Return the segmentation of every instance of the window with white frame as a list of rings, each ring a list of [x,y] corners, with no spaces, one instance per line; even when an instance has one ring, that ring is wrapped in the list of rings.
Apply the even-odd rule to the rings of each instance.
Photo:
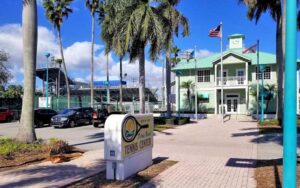
[[[198,70],[198,82],[210,82],[210,70]]]
[[[264,79],[271,79],[271,67],[270,66],[266,66],[263,72],[264,72]],[[258,72],[258,68],[256,66],[256,81],[258,79],[262,79],[262,72]]]

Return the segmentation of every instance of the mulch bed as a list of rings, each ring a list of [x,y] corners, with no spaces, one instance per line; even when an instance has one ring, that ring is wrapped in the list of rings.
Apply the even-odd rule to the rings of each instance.
[[[49,157],[49,149],[44,148],[46,149],[32,150],[26,152],[18,153],[17,153],[12,156],[5,156],[0,155],[0,172],[18,168],[26,166],[40,163],[48,161],[52,161],[52,163],[56,163],[67,162],[71,160],[73,160],[80,157],[85,152],[82,150],[78,150],[80,149],[74,148],[73,150],[70,154],[66,154],[53,156]]]
[[[282,186],[282,159],[277,159],[273,160],[259,160],[257,163],[257,167],[255,171],[255,176],[257,183],[257,187],[260,188],[281,188]],[[299,167],[300,161],[298,157],[297,174],[297,184],[299,187],[300,183],[300,165]]]
[[[46,161],[49,156],[49,151],[45,149],[40,149],[42,150],[34,150],[22,153],[17,153],[13,156],[8,156],[5,157],[0,155],[0,172],[25,166],[40,163]]]
[[[71,185],[64,187],[67,188],[95,188],[99,187],[104,188],[136,188],[141,186],[146,183],[165,170],[177,163],[176,161],[166,160],[166,158],[157,158],[153,160],[153,165],[142,171],[133,176],[126,180],[122,181],[110,180],[106,180],[106,171],[101,172],[95,175]]]
[[[261,134],[272,133],[282,133],[283,130],[281,126],[277,125],[271,125],[265,124],[267,125],[257,125],[259,130],[260,135]]]

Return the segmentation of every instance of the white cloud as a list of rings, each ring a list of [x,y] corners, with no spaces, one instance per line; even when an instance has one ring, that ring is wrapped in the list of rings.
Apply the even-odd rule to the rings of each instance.
[[[199,58],[204,58],[209,56],[215,53],[213,52],[212,52],[206,49],[199,49],[201,50],[197,50],[196,53],[196,57]]]
[[[4,50],[10,54],[9,62],[13,75],[15,76],[13,82],[18,82],[22,83],[23,77],[23,62],[22,53],[23,49],[22,42],[22,29],[20,24],[8,24],[0,26],[0,49]],[[79,81],[84,81],[88,82],[90,79],[90,48],[91,50],[90,42],[84,41],[79,42],[75,42],[64,49],[65,59],[69,76]],[[55,57],[60,58],[59,46],[56,37],[53,32],[53,31],[45,27],[39,26],[38,31],[37,67],[44,67],[46,62],[45,53],[48,52],[54,55]],[[95,80],[106,80],[106,56],[103,50],[103,46],[99,44],[95,44],[95,55],[94,59],[95,65]],[[145,70],[146,68],[146,86],[151,87],[161,87],[162,68],[148,61],[146,61]],[[128,73],[124,80],[127,80],[129,85],[133,85],[133,79],[136,85],[137,84],[139,75],[138,70],[138,63],[128,63],[128,61],[124,61],[123,66],[123,73]],[[115,80],[119,79],[119,63],[113,59],[112,55],[109,53],[109,65],[110,79]]]

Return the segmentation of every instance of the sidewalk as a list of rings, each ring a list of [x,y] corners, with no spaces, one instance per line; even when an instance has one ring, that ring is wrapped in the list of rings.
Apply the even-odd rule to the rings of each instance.
[[[156,134],[154,142],[154,157],[167,157],[171,160],[179,161],[178,163],[162,173],[143,187],[186,187],[217,188],[222,187],[235,188],[239,188],[243,187],[247,188],[256,187],[256,182],[254,178],[255,163],[257,155],[257,143],[254,141],[257,135],[256,123],[248,119],[237,120],[233,118],[222,126],[218,119],[211,119],[201,120],[196,123],[181,127],[177,129],[167,130],[165,134]]]
[[[221,187],[236,188],[246,187],[249,188],[256,187],[256,183],[254,178],[255,162],[257,158],[257,145],[255,139],[257,136],[256,122],[253,122],[249,119],[237,119],[233,118],[222,126],[219,119],[210,119],[200,120],[196,123],[193,123],[164,131],[164,133],[159,133],[155,132],[154,141],[153,158],[160,157],[165,157],[169,160],[174,160],[178,162],[142,187],[164,187],[177,188],[186,187],[217,188]],[[58,164],[54,164],[47,162],[10,171],[0,172],[0,187],[36,187],[40,188],[45,187],[59,187],[64,186],[95,174],[105,169],[103,158],[103,150],[96,150],[86,152],[83,157],[66,163]]]
[[[56,187],[61,187],[77,181],[95,174],[105,169],[105,166],[103,160],[103,150],[95,150],[84,153],[84,156],[72,161],[64,163],[58,164],[53,164],[50,162],[46,162],[14,170],[0,172],[0,188],[23,187],[37,188]]]

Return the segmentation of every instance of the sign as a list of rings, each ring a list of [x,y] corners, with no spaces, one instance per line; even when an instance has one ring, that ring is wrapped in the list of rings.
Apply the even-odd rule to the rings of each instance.
[[[39,97],[39,99],[38,104],[39,108],[47,108],[46,104],[47,98],[47,97]],[[51,107],[51,100],[52,102],[51,98],[52,97],[48,97],[48,107]]]
[[[122,115],[116,114],[109,116],[105,123],[104,138],[104,157],[106,161],[106,175],[107,179],[112,179],[123,180],[128,177],[144,169],[152,164],[153,133],[154,124],[153,121],[153,114],[136,114],[132,115],[130,114]]]
[[[122,124],[122,157],[125,158],[144,149],[148,148],[153,146],[153,118],[150,118],[150,116],[136,116],[138,117],[131,116],[127,116],[124,120]]]

